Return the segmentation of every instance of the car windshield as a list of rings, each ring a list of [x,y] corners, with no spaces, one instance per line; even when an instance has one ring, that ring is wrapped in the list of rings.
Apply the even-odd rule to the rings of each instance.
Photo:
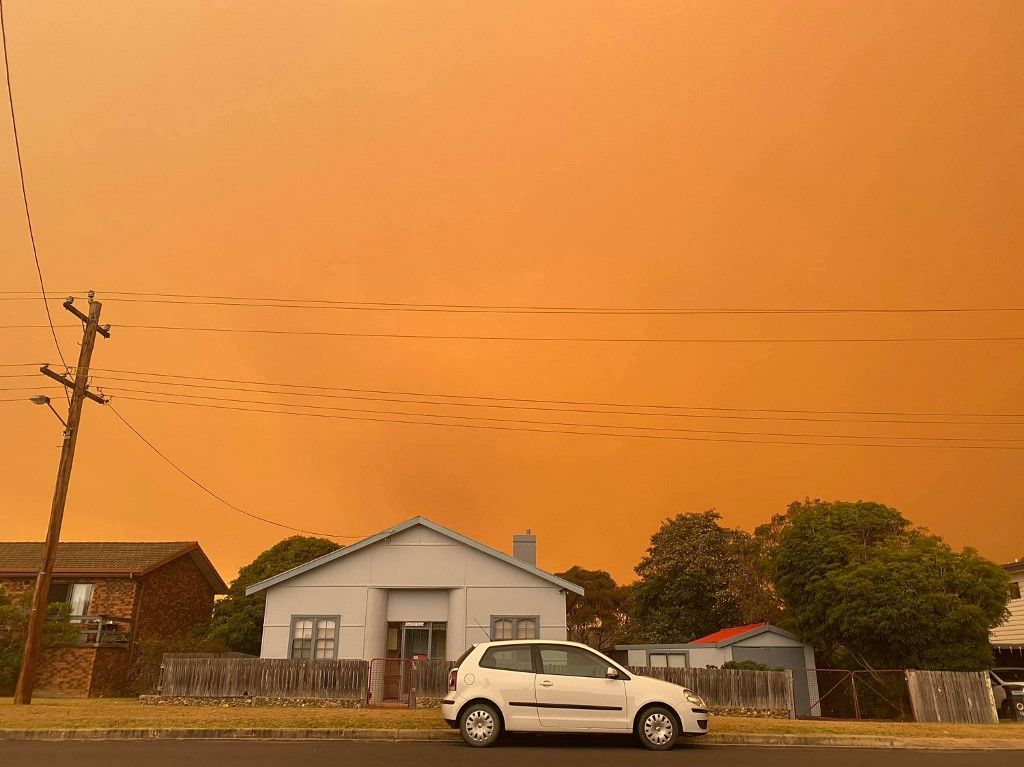
[[[996,676],[1004,682],[1024,682],[1024,668],[1019,669],[997,669],[993,670]]]
[[[476,645],[473,644],[454,662],[453,667],[459,667],[465,660],[471,652],[475,649]]]

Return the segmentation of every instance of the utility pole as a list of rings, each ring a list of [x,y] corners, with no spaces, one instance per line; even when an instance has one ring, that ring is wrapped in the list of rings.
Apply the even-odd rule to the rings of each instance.
[[[37,660],[47,609],[47,599],[55,561],[78,435],[83,404],[86,397],[105,405],[107,400],[87,390],[89,367],[97,333],[109,339],[109,325],[99,326],[101,303],[94,300],[94,293],[89,291],[89,311],[87,316],[73,305],[74,298],[70,297],[63,302],[64,308],[84,322],[84,333],[74,382],[44,366],[40,369],[42,373],[72,390],[56,482],[43,554],[35,585],[23,657],[13,704],[31,704]]]

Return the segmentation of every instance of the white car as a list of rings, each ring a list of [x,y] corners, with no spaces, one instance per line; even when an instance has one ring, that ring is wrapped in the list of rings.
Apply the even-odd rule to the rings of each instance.
[[[459,729],[466,743],[480,748],[494,744],[503,732],[557,732],[634,733],[645,747],[654,750],[672,749],[679,736],[698,736],[707,734],[709,712],[702,698],[687,688],[636,674],[585,645],[565,641],[524,640],[481,643],[470,648],[456,663],[449,675],[449,691],[441,706],[442,716],[451,727]]]

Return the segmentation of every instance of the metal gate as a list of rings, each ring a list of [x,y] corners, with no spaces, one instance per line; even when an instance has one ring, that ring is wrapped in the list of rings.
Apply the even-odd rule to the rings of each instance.
[[[416,708],[415,662],[411,659],[403,658],[376,658],[369,661],[365,701],[366,707],[385,708]]]

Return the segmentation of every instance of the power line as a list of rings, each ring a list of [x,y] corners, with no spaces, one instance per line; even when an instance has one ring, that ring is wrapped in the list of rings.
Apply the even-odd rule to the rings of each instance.
[[[2,41],[6,81],[14,140],[24,209],[33,256],[38,278],[42,300],[48,323],[58,355],[67,370],[67,365],[60,346],[46,296],[46,291],[31,217],[15,111],[8,53],[3,1],[0,0],[0,37]],[[65,391],[67,398],[70,405],[70,395]]]
[[[424,425],[454,428],[479,429],[590,436],[640,438],[638,439],[778,445],[844,447],[919,448],[991,450],[1022,450],[1024,447],[996,445],[926,445],[854,442],[820,442],[787,440],[757,440],[732,437],[708,437],[665,434],[628,433],[572,430],[562,428],[552,429],[541,429],[530,426],[511,426],[492,424],[449,423],[408,419],[342,415],[334,413],[284,411],[194,402],[185,402],[121,395],[119,399],[174,405],[237,411],[356,421]],[[422,418],[426,414],[411,414]],[[586,428],[586,424],[571,424]],[[617,429],[630,427],[613,426]]]
[[[862,423],[935,425],[997,425],[1024,426],[1024,421],[1003,421],[927,420],[863,418],[814,418],[799,416],[751,415],[708,413],[655,412],[639,410],[613,410],[606,407],[633,407],[717,410],[716,408],[689,408],[685,406],[643,405],[609,405],[602,409],[559,405],[513,404],[508,402],[524,402],[513,400],[478,402],[465,402],[436,399],[424,400],[380,396],[373,390],[367,390],[367,395],[281,391],[263,388],[247,388],[206,383],[192,383],[176,381],[155,381],[134,377],[100,375],[92,378],[99,382],[124,382],[201,389],[297,397],[306,397],[451,407],[538,411],[546,412],[601,414],[631,416],[770,421],[793,421],[815,423]],[[406,397],[421,396],[454,397],[459,395],[422,395],[410,392],[396,392]],[[496,400],[503,398],[468,396],[462,398]],[[172,391],[166,393],[186,396],[201,396]],[[277,387],[291,386],[287,384],[268,384]],[[550,404],[560,402],[554,399]]]
[[[470,416],[332,406],[315,404],[286,403],[198,394],[173,393],[124,387],[115,387],[103,391],[137,393],[248,404],[267,405],[322,411],[441,418],[457,420],[501,422],[531,425],[575,426],[598,429],[625,429],[672,433],[720,434],[749,436],[797,437],[840,439],[886,439],[912,441],[971,442],[1002,442],[1011,443],[1024,442],[1024,438],[993,438],[925,436],[872,435],[783,432],[754,432],[719,429],[704,429],[658,426],[569,422],[516,418],[512,419],[483,416]]]
[[[220,296],[196,294],[127,292],[123,291],[99,291],[110,301],[158,304],[293,309],[405,312],[531,314],[636,315],[796,315],[819,314],[922,314],[1015,313],[1024,312],[1024,307],[995,306],[981,307],[815,307],[758,308],[702,307],[683,308],[673,307],[614,307],[460,304],[368,301],[344,301],[320,299],[240,296]],[[27,300],[21,296],[0,296],[0,300]]]
[[[455,394],[404,390],[359,388],[240,379],[176,374],[115,368],[93,367],[93,371],[162,378],[178,378],[190,381],[207,381],[253,385],[349,392],[496,401],[611,407],[633,407],[659,409],[737,412],[822,414],[827,415],[876,415],[936,417],[1024,418],[1024,413],[985,413],[973,411],[927,411],[804,409],[737,407],[716,407],[672,404],[527,398],[471,394]],[[139,380],[135,382],[158,383]]]
[[[173,461],[150,440],[131,424],[117,409],[110,404],[109,408],[120,421],[157,455],[177,472],[214,499],[233,510],[250,518],[275,526],[295,532],[332,538],[360,539],[367,536],[357,536],[318,532],[295,527],[254,514],[239,507],[222,497],[183,469]]]
[[[424,340],[510,341],[515,342],[656,343],[718,344],[859,343],[1008,342],[1024,342],[1024,336],[942,337],[874,337],[806,338],[779,337],[771,338],[699,338],[687,337],[665,338],[637,337],[516,336],[377,333],[312,330],[290,330],[263,328],[230,328],[206,326],[188,326],[133,324],[117,324],[118,329],[292,336],[401,339]],[[39,329],[47,326],[25,324],[1,325],[0,329]]]

